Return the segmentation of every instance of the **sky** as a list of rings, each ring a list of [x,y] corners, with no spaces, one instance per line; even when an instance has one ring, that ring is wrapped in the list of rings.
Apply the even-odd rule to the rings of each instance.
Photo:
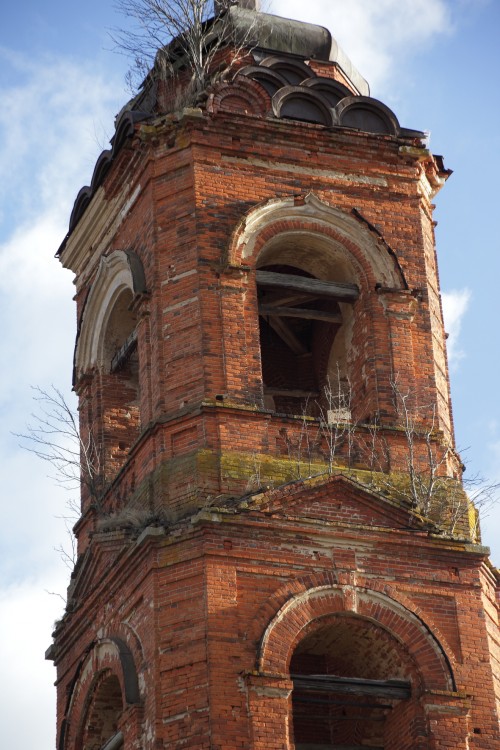
[[[114,51],[108,29],[124,24],[110,0],[88,0],[83,4],[59,0],[20,0],[3,8],[0,29],[0,318],[1,325],[0,414],[0,471],[3,483],[0,535],[0,742],[11,750],[55,748],[55,669],[42,656],[50,644],[53,623],[63,613],[63,600],[69,572],[56,548],[69,545],[65,521],[67,501],[78,499],[55,484],[46,465],[21,449],[14,433],[23,432],[34,408],[32,386],[57,386],[71,397],[71,367],[75,330],[72,277],[53,257],[66,232],[73,201],[80,187],[90,181],[95,160],[113,133],[113,118],[129,97],[125,82],[128,61]],[[273,0],[271,12],[327,26],[371,86],[372,95],[392,108],[403,126],[430,131],[430,148],[455,172],[436,199],[437,245],[448,341],[457,444],[468,467],[467,472],[500,482],[500,291],[500,233],[497,228],[500,163],[500,104],[498,95],[500,4],[494,0],[311,0]],[[500,564],[500,503],[483,518],[483,541],[491,546],[494,563]]]

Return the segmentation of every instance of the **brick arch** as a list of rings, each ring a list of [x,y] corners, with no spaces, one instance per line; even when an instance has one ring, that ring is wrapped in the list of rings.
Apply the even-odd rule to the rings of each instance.
[[[455,683],[450,661],[441,645],[422,620],[396,600],[383,593],[371,589],[351,586],[320,586],[295,596],[284,604],[269,624],[261,640],[258,662],[258,668],[261,673],[284,675],[288,673],[290,660],[296,647],[315,620],[320,627],[322,618],[335,614],[348,614],[372,622],[385,630],[403,646],[416,665],[425,689],[455,690]]]
[[[74,377],[77,378],[94,366],[101,365],[103,338],[113,307],[122,294],[127,290],[133,296],[144,294],[146,287],[144,271],[142,263],[136,253],[131,250],[126,251],[118,250],[107,256],[102,256],[96,277],[87,296],[82,316],[79,323],[75,350]]]
[[[299,596],[308,591],[319,587],[330,586],[335,586],[337,583],[337,577],[334,571],[326,571],[322,573],[299,577],[288,582],[280,586],[266,601],[259,609],[250,624],[245,636],[249,640],[255,643],[261,642],[268,625],[285,604],[287,602],[293,598]]]
[[[105,670],[97,675],[93,688],[87,700],[83,717],[75,744],[75,750],[99,750],[112,739],[116,742],[120,719],[123,713],[123,697],[120,683],[116,675],[109,670]],[[123,742],[123,734],[120,733],[119,739]]]
[[[89,446],[94,466],[99,465],[99,482],[105,482],[114,477],[127,459],[132,446],[140,434],[141,426],[149,416],[144,410],[144,393],[148,393],[150,382],[149,369],[142,368],[141,355],[148,357],[145,339],[147,323],[139,310],[147,290],[143,265],[138,255],[132,250],[117,250],[100,259],[99,267],[82,311],[75,350],[74,383],[80,394],[80,415],[82,435]]]
[[[427,612],[426,612],[409,597],[399,592],[391,586],[384,583],[371,582],[371,589],[389,597],[401,605],[415,616],[431,634],[440,646],[442,651],[445,655],[453,676],[457,671],[458,665],[454,650],[446,637],[435,623],[430,618]]]
[[[389,379],[392,369],[379,356],[380,350],[392,353],[390,335],[390,322],[380,301],[376,288],[405,289],[406,283],[397,260],[379,238],[353,214],[345,213],[310,193],[306,196],[272,200],[256,207],[241,221],[234,233],[230,244],[228,261],[233,268],[239,266],[250,270],[276,266],[289,266],[320,280],[358,285],[359,295],[353,302],[339,301],[331,311],[340,313],[339,324],[325,325],[316,320],[309,327],[307,345],[312,355],[308,360],[298,358],[262,316],[258,319],[261,332],[259,340],[264,403],[273,411],[295,414],[305,411],[311,417],[327,409],[326,387],[329,379],[338,384],[343,399],[352,403],[352,414],[356,420],[367,421],[378,412],[388,413],[394,404],[382,403],[379,382],[382,377]],[[256,281],[245,301],[252,316],[258,306],[258,285]],[[322,406],[299,396],[287,397],[287,391],[319,393]],[[273,388],[279,392],[276,398],[272,395]]]
[[[232,82],[219,85],[207,107],[210,112],[215,115],[220,111],[229,111],[238,114],[252,115],[263,117],[271,110],[271,101],[267,92],[258,83],[247,77],[243,76],[239,76]]]
[[[350,265],[359,284],[373,290],[376,284],[393,288],[407,288],[400,266],[383,243],[374,238],[374,234],[355,217],[323,201],[312,192],[304,196],[269,200],[255,207],[240,221],[233,234],[229,245],[228,260],[230,265],[255,267],[263,251],[278,238],[293,233],[320,240],[338,255],[342,254],[345,263]]]
[[[93,697],[100,684],[107,679],[115,678],[120,686],[123,707],[138,705],[141,701],[137,671],[134,656],[128,645],[120,638],[113,635],[102,639],[90,645],[77,667],[68,699],[60,733],[59,750],[78,747],[78,741],[81,737],[86,716]]]

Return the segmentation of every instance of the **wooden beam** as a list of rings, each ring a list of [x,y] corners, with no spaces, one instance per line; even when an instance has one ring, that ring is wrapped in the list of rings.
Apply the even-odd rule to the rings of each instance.
[[[283,289],[288,289],[305,293],[312,294],[318,297],[333,299],[345,302],[353,302],[357,300],[359,296],[359,289],[356,284],[352,284],[324,281],[312,278],[261,270],[256,272],[256,278],[258,286],[266,288]]]
[[[338,313],[302,308],[280,307],[275,307],[271,305],[263,304],[259,306],[259,315],[282,317],[299,318],[311,320],[318,320],[338,324],[342,324],[342,316]]]
[[[302,343],[288,325],[280,318],[276,317],[268,318],[268,322],[270,326],[292,351],[297,355],[307,354],[308,350]]]
[[[123,743],[124,739],[123,732],[119,731],[108,740],[102,748],[102,750],[118,750],[123,747]]]
[[[289,295],[268,299],[266,294],[262,299],[262,303],[272,307],[277,306],[287,306],[297,304],[301,304],[317,300],[318,296],[307,294],[287,294]]]
[[[373,680],[354,678],[344,678],[328,675],[291,675],[295,689],[319,692],[326,692],[397,699],[408,699],[411,695],[411,685],[409,681],[399,680]]]
[[[137,345],[137,331],[135,328],[112,358],[111,367],[111,372],[115,372],[124,366],[124,365],[130,357]]]
[[[265,395],[276,396],[280,396],[294,398],[319,398],[319,391],[310,391],[295,389],[288,389],[268,387],[266,386],[264,390]]]

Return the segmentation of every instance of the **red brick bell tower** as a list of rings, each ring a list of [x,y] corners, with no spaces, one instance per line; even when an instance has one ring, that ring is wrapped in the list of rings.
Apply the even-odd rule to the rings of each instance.
[[[140,93],[120,114],[110,149],[98,159],[91,182],[77,197],[59,259],[75,273],[78,324],[74,376],[86,452],[82,461],[82,516],[76,527],[79,554],[68,592],[68,604],[50,650],[58,675],[58,750],[178,750],[190,748],[213,750],[432,750],[439,748],[500,750],[500,697],[498,580],[479,538],[476,516],[461,487],[460,462],[455,453],[432,217],[432,199],[448,176],[441,159],[428,153],[421,132],[402,128],[392,111],[369,96],[368,86],[325,29],[233,7],[228,19],[243,45],[230,34],[215,61],[213,78],[198,99],[178,108],[184,79],[166,80],[154,70]]]

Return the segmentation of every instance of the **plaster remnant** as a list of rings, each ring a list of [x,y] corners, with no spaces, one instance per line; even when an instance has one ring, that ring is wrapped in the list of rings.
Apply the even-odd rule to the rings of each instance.
[[[350,174],[334,170],[320,169],[309,167],[302,167],[295,164],[280,162],[275,162],[254,158],[242,158],[223,155],[221,161],[226,162],[271,170],[278,170],[302,175],[322,177],[349,183],[360,184],[366,184],[381,187],[387,187],[388,184],[386,179],[382,177],[375,177],[353,173]]]
[[[179,309],[199,300],[197,296],[195,296],[182,301],[173,305],[167,307],[163,309],[163,313],[165,314],[172,311]]]

